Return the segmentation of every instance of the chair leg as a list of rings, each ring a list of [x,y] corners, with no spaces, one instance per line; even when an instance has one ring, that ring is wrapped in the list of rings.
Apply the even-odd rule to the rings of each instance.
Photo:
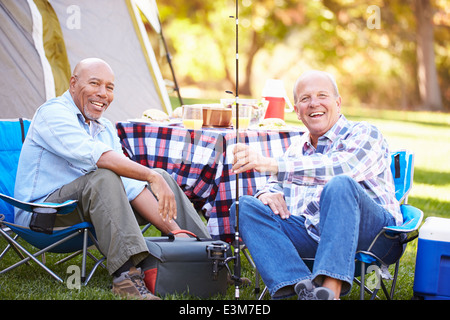
[[[393,300],[396,284],[398,278],[398,274],[399,268],[400,260],[398,260],[395,265],[394,277],[393,278],[391,286],[390,295],[390,299]]]
[[[261,294],[258,298],[258,300],[262,300],[265,295],[268,291],[267,285],[263,290]]]
[[[64,281],[51,270],[35,257],[39,255],[43,252],[39,252],[34,255],[30,253],[22,246],[16,241],[6,235],[4,231],[0,229],[0,233],[7,239],[9,243],[16,247],[27,256],[26,258],[7,268],[6,268],[0,272],[0,274],[2,274],[17,267],[18,266],[23,264],[27,262],[31,259],[46,271],[59,282],[63,283]]]
[[[387,300],[391,300],[389,293],[388,294],[387,289],[383,281],[382,280],[381,278],[380,280],[380,284],[383,291]]]
[[[86,253],[84,256],[84,248],[71,254],[64,258],[56,262],[55,265],[64,263],[81,254],[83,254],[82,261],[82,268],[81,281],[85,287],[86,286],[97,269],[100,266],[106,269],[106,266],[102,263],[107,259],[100,251],[98,247],[98,243],[96,241],[95,237],[87,229],[87,235],[91,240],[103,256],[103,257],[99,259],[90,252],[86,250]],[[86,277],[86,269],[87,257],[90,257],[95,263],[88,275]],[[86,244],[86,248],[87,250],[87,242],[86,238],[84,240]],[[82,232],[84,231],[79,231]]]
[[[259,294],[260,292],[260,287],[259,283],[260,279],[260,275],[258,270],[259,269],[255,268],[255,288],[254,290],[255,294]]]
[[[67,261],[68,261],[77,256],[80,254],[82,254],[82,250],[78,250],[80,251],[77,251],[67,256],[60,260],[59,260],[53,264],[58,265],[64,263]]]
[[[7,240],[9,239],[4,239],[8,241],[8,245],[6,247],[0,255],[0,260],[5,256],[8,251],[12,248],[16,253],[19,257],[21,259],[25,259],[25,257],[19,249],[12,243]],[[16,240],[18,237],[18,235],[15,235],[13,239],[14,240]],[[28,261],[27,264],[28,265],[29,265]]]
[[[88,235],[88,229],[86,228],[82,230],[83,234],[83,250],[82,261],[81,278],[81,282],[83,282],[83,284],[86,280],[86,263],[87,253]]]
[[[244,244],[241,248],[241,250],[248,261],[253,269],[255,270],[255,287],[254,291],[256,295],[260,292],[260,287],[259,282],[260,276],[258,271],[254,262],[250,256],[247,248],[246,248]]]
[[[83,232],[83,249],[73,253],[55,263],[56,264],[60,264],[69,260],[82,253],[81,283],[87,284],[98,267],[99,266],[106,268],[102,263],[107,259],[100,249],[98,243],[92,233],[87,228],[79,231],[79,232]],[[0,234],[7,240],[8,244],[7,248],[0,254],[0,260],[12,247],[22,260],[0,271],[0,274],[5,273],[25,263],[29,264],[30,259],[37,263],[40,266],[59,282],[63,283],[64,281],[50,269],[42,262],[37,259],[40,254],[45,262],[45,252],[68,240],[69,240],[78,234],[74,233],[52,244],[52,245],[33,254],[30,253],[16,241],[17,235],[13,238],[6,233],[2,228]],[[88,252],[88,236],[103,256],[100,260],[96,257]],[[86,276],[86,268],[87,258],[88,254],[96,263],[87,277]]]
[[[91,270],[89,274],[86,278],[86,279],[83,284],[85,286],[87,285],[94,273],[98,267],[98,266],[102,265],[102,263],[107,259],[104,257],[102,258],[97,260],[97,261]]]
[[[364,300],[364,296],[365,282],[365,263],[361,261],[361,275],[360,292],[360,300]]]

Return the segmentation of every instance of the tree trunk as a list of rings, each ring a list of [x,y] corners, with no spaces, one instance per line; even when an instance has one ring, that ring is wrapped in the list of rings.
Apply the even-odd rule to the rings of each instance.
[[[421,101],[422,106],[428,110],[437,111],[443,110],[442,98],[439,85],[435,61],[434,46],[434,34],[432,18],[433,14],[431,5],[429,0],[415,0],[415,11],[417,22],[417,52],[418,74],[418,82]]]
[[[251,78],[254,59],[257,53],[261,48],[262,46],[262,42],[257,32],[253,31],[252,34],[252,42],[250,48],[246,53],[247,55],[247,61],[245,69],[245,81],[239,89],[240,91],[240,95],[243,95],[252,96],[251,87]]]

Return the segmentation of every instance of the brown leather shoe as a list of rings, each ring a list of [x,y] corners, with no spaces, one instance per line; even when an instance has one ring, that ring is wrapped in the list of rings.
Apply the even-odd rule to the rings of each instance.
[[[123,297],[142,300],[161,300],[160,298],[152,294],[147,288],[143,280],[144,275],[139,268],[132,267],[128,272],[124,272],[118,277],[113,280],[113,285],[112,292]]]

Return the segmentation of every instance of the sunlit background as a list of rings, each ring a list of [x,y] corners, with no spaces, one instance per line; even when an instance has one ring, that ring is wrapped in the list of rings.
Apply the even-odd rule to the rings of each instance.
[[[345,106],[357,106],[361,105],[386,109],[450,111],[450,4],[449,0],[366,1],[330,0],[323,1],[291,0],[239,0],[239,95],[259,99],[266,79],[282,79],[291,100],[293,83],[302,72],[309,69],[320,69],[335,74]],[[165,37],[172,57],[172,61],[182,97],[217,99],[227,97],[226,90],[235,90],[235,1],[229,0],[206,1],[202,0],[159,0],[157,3]],[[162,49],[159,56],[165,78],[171,79],[170,70],[164,66],[165,56]]]

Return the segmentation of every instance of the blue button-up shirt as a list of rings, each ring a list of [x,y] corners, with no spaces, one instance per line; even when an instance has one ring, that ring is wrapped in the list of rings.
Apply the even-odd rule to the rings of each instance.
[[[33,202],[43,202],[48,195],[79,177],[97,169],[97,161],[104,152],[114,150],[123,155],[121,145],[115,129],[109,120],[101,118],[97,121],[90,121],[91,126],[85,122],[85,118],[75,104],[70,94],[68,90],[61,96],[50,100],[39,107],[33,118],[22,149],[19,161],[15,187],[15,196],[18,200]],[[146,187],[146,182],[121,177],[129,200],[133,200]],[[31,218],[31,213],[16,209],[15,220],[16,224],[28,226]]]

